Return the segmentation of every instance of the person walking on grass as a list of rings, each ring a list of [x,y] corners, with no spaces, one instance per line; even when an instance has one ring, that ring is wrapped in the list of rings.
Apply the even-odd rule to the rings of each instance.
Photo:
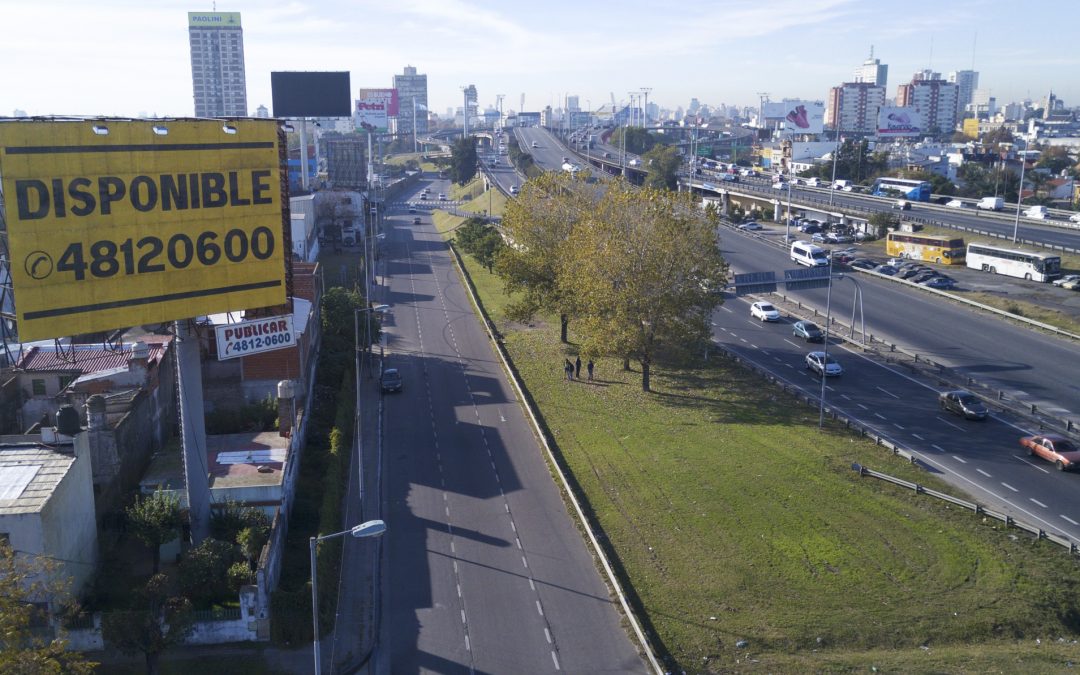
[[[588,361],[587,365],[588,381],[593,381],[594,369],[594,363],[591,358]]]
[[[564,370],[566,377],[568,381],[572,381],[573,376],[574,368],[573,364],[568,360],[570,359],[565,359]]]
[[[580,372],[582,363],[579,355],[575,361],[575,377],[580,380]]]

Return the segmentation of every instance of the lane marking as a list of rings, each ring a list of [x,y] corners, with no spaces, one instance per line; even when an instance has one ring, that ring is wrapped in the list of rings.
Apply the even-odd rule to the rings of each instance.
[[[944,449],[939,446],[935,444],[932,444],[931,447],[941,452],[945,452]]]
[[[897,428],[901,430],[903,430],[906,428],[899,424],[894,422],[893,425]]]
[[[1060,513],[1060,517],[1073,525],[1080,525],[1080,523]]]
[[[544,612],[542,608],[542,606],[539,600],[536,600],[535,602],[537,610],[540,616],[544,616]]]
[[[963,431],[965,430],[961,427],[937,415],[936,419],[949,426],[959,431]]]
[[[923,437],[918,434],[914,433],[912,433],[912,436],[918,440],[922,441],[926,440]]]
[[[887,420],[887,418],[879,413],[875,412],[874,415],[880,419],[885,420]]]
[[[1018,492],[1020,491],[1016,488],[1015,488],[1007,483],[1001,481],[1001,485],[1014,492]]]
[[[1032,467],[1049,475],[1050,471],[1043,467],[1037,465],[1032,462],[1021,456],[1014,455],[1014,457],[1018,459]]]
[[[956,460],[960,462],[965,464],[968,463],[967,460],[955,455],[951,456]]]
[[[990,474],[983,470],[976,467],[976,471],[981,474],[988,478],[992,478],[991,474]]]
[[[1033,498],[1029,498],[1030,501],[1043,508],[1047,508],[1046,504],[1043,503]]]
[[[901,397],[879,386],[878,385],[877,389],[882,392],[896,399],[900,399]]]

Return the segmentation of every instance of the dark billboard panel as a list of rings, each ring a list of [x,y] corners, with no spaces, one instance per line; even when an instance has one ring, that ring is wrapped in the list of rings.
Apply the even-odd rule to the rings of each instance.
[[[271,72],[273,117],[282,118],[329,117],[352,117],[352,108],[350,94],[350,73],[346,72]]]

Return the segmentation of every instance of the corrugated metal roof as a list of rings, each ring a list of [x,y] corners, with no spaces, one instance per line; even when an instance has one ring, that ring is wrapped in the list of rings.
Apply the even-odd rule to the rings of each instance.
[[[124,345],[123,351],[112,351],[99,346],[77,345],[73,349],[73,360],[69,360],[70,352],[62,355],[50,348],[35,346],[26,351],[16,365],[16,369],[39,372],[56,371],[78,372],[84,374],[97,372],[117,368],[126,368],[131,357],[133,345]],[[149,363],[159,363],[165,352],[169,339],[162,342],[147,342]]]

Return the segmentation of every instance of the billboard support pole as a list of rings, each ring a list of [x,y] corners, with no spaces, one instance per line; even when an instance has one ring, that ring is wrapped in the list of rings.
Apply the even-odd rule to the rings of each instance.
[[[306,191],[309,189],[309,180],[307,162],[307,148],[306,125],[306,119],[302,118],[299,120],[300,150],[300,163],[301,185],[302,189]]]
[[[175,321],[177,381],[185,479],[188,505],[191,543],[198,544],[210,534],[210,496],[208,480],[208,458],[206,440],[201,369],[201,355],[198,337],[191,325],[191,319]]]

